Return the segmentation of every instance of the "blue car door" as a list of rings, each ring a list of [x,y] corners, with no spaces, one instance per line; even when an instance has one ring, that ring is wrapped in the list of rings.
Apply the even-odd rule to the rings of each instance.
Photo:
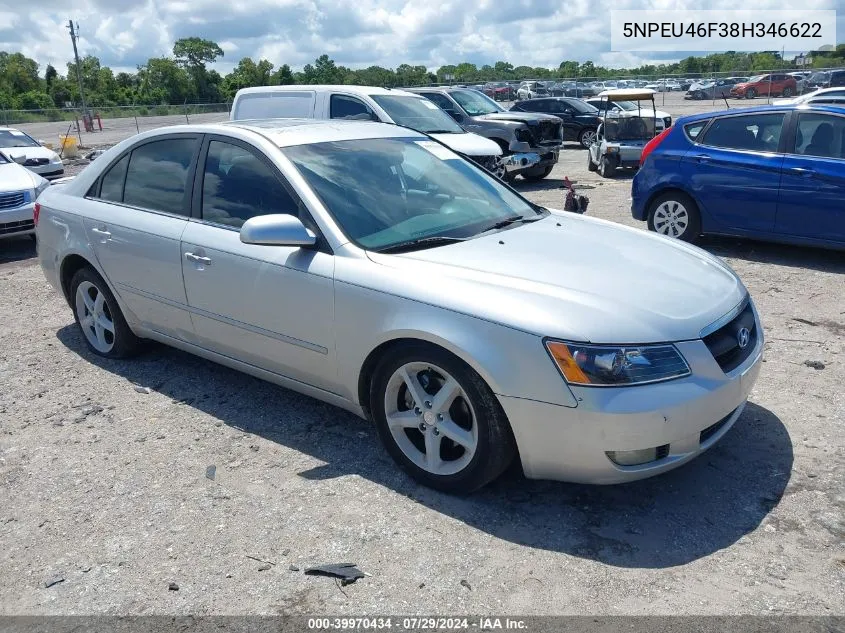
[[[839,242],[845,242],[845,116],[830,113],[814,112],[799,112],[797,118],[794,139],[784,161],[775,231],[782,235]]]
[[[782,165],[785,156],[779,152],[784,113],[765,113],[755,112],[739,115],[728,115],[715,119],[683,159],[691,190],[701,206],[703,229],[707,232],[737,232],[741,233],[770,232],[774,230]]]

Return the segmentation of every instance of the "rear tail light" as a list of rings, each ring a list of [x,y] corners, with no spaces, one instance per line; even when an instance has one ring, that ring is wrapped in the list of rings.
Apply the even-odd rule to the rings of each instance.
[[[657,148],[657,147],[671,131],[672,127],[667,127],[662,132],[647,143],[642,150],[640,161],[640,166],[642,166],[649,154]]]
[[[33,217],[34,225],[36,226],[38,225],[41,206],[40,204],[36,202],[33,209]]]

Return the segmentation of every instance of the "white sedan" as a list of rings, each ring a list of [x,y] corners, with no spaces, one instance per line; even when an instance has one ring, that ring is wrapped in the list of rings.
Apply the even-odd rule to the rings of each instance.
[[[0,149],[8,158],[47,179],[60,178],[64,173],[64,166],[62,160],[56,152],[44,146],[24,132],[14,128],[0,127]]]

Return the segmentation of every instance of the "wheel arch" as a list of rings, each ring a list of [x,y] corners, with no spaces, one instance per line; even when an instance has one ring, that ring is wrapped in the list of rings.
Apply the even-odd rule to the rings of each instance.
[[[704,216],[702,212],[703,207],[695,195],[687,189],[675,183],[667,183],[662,186],[652,191],[646,202],[644,207],[646,212],[644,219],[647,221],[650,214],[651,206],[658,197],[674,191],[684,194],[688,197],[695,203],[703,224]]]
[[[89,267],[95,270],[102,277],[102,273],[92,261],[79,253],[68,253],[62,260],[59,271],[59,275],[60,285],[65,298],[70,306],[72,299],[70,295],[70,284],[73,277],[79,270],[85,267]]]

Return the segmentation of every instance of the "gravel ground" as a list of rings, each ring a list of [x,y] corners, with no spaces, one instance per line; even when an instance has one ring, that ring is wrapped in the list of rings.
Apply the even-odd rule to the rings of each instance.
[[[703,246],[726,259],[746,281],[762,315],[767,337],[766,361],[748,407],[731,432],[710,452],[686,466],[657,478],[623,486],[601,487],[525,481],[516,470],[471,498],[454,498],[422,488],[400,473],[382,449],[372,426],[340,410],[180,352],[157,346],[133,362],[106,361],[87,352],[67,305],[46,284],[28,240],[0,241],[0,569],[0,614],[492,613],[503,614],[845,614],[845,395],[845,311],[843,254],[734,240],[708,240]],[[586,171],[583,150],[566,150],[551,177],[539,185],[518,184],[532,200],[562,206],[561,178],[568,174],[591,199],[588,214],[643,228],[629,217],[629,177],[608,181]],[[353,561],[371,576],[341,589],[331,579],[305,576],[290,566]]]

